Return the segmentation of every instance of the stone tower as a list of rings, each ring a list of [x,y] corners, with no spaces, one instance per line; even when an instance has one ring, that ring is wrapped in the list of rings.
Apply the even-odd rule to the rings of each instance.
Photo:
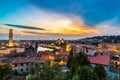
[[[11,29],[9,29],[9,46],[13,46],[13,30]]]

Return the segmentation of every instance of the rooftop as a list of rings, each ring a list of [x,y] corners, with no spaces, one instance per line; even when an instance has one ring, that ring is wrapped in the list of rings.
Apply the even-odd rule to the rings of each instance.
[[[90,63],[95,64],[99,64],[107,66],[109,65],[110,57],[107,55],[99,55],[95,57],[89,56],[88,58],[90,62]]]
[[[45,63],[45,60],[41,59],[35,60],[37,59],[27,58],[23,58],[19,59],[14,59],[10,61],[14,64],[15,64],[28,63],[37,62],[41,63]]]

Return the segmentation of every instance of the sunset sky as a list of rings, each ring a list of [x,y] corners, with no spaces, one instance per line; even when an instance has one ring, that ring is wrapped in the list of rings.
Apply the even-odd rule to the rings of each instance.
[[[14,35],[14,39],[19,39],[17,40],[24,39],[55,39],[59,38],[72,39],[77,39],[85,37],[101,35],[120,35],[120,0],[0,0],[0,40],[7,39],[8,39],[8,33],[9,29],[13,29]]]

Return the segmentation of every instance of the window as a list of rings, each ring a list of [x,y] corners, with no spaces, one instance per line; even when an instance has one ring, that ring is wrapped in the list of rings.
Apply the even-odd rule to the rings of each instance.
[[[23,66],[23,64],[20,65]]]
[[[15,67],[17,67],[17,64],[15,64]]]
[[[24,69],[21,69],[21,73],[23,70]]]

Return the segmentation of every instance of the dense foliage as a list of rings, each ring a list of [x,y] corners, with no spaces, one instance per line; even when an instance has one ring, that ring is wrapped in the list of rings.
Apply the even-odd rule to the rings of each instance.
[[[98,65],[94,68],[91,67],[86,55],[82,52],[78,53],[80,54],[74,55],[73,52],[72,50],[68,58],[68,62],[67,67],[68,65],[69,71],[67,72],[62,72],[62,71],[61,67],[57,65],[58,64],[52,66],[51,68],[49,65],[49,63],[45,63],[43,66],[43,64],[39,64],[36,66],[34,74],[30,74],[27,76],[27,80],[120,80],[120,78],[118,77],[114,78],[110,77],[108,77],[102,65]]]
[[[82,52],[81,52],[78,54],[74,55],[72,50],[71,49],[70,55],[68,57],[67,66],[70,68],[78,66],[83,66],[88,65],[88,67],[90,63],[88,59],[87,60],[87,55],[86,55]]]
[[[53,65],[51,68],[49,65],[49,63],[47,63],[43,65],[41,64],[37,64],[36,67],[35,74],[31,74],[27,76],[27,80],[64,80],[64,73],[62,73],[61,67],[57,65]]]
[[[104,69],[102,65],[96,65],[95,69],[94,67],[94,72],[96,73],[100,80],[104,80],[105,79],[107,75],[105,70]]]
[[[11,64],[0,64],[0,80],[7,80],[10,76],[12,73],[12,69],[10,65]]]
[[[92,72],[88,66],[84,66],[80,67],[81,66],[77,67],[77,68],[74,75],[73,76],[72,80],[99,80],[97,76],[94,72]]]
[[[92,79],[97,80],[98,80],[98,79],[97,75],[93,72],[92,72],[90,68],[90,64],[89,60],[88,60],[86,55],[82,52],[81,52],[78,54],[74,55],[72,49],[69,56],[68,55],[68,59],[67,66],[68,66],[70,70],[69,71],[66,79],[69,80],[94,80]]]

